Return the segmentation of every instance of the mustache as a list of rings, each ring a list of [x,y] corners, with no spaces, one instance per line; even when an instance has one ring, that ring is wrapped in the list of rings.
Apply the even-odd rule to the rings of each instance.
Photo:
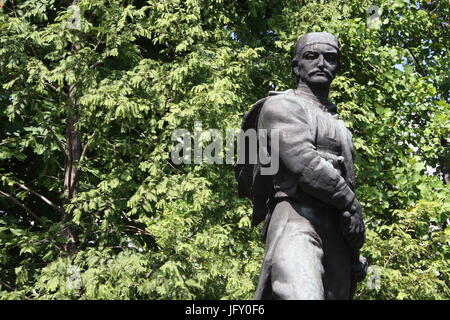
[[[310,76],[314,75],[318,73],[322,73],[326,74],[327,77],[332,78],[332,76],[330,72],[326,70],[315,70],[311,71],[308,75]]]

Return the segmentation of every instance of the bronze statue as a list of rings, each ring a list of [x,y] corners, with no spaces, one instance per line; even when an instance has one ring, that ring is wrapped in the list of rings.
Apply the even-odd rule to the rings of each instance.
[[[279,130],[279,141],[271,141],[268,134],[268,143],[259,145],[267,154],[279,154],[280,164],[278,172],[270,176],[261,175],[261,164],[237,164],[236,171],[240,195],[250,197],[254,204],[253,221],[255,225],[265,220],[263,235],[266,241],[265,255],[255,299],[349,299],[353,297],[357,282],[363,279],[367,271],[367,262],[358,254],[365,240],[365,229],[360,204],[355,197],[354,158],[352,136],[338,116],[336,106],[328,101],[329,87],[339,67],[340,48],[338,40],[332,34],[321,32],[304,34],[296,43],[295,54],[292,64],[293,72],[298,79],[298,89],[281,92],[270,92],[269,96],[257,102],[244,117],[243,130],[252,129]]]

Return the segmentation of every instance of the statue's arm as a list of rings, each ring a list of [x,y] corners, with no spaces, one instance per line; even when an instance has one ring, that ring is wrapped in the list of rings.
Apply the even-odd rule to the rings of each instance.
[[[278,96],[267,100],[262,109],[260,115],[260,122],[264,128],[270,130],[275,129],[279,129],[279,141],[278,145],[273,141],[271,141],[272,156],[278,147],[278,152],[281,161],[287,169],[298,176],[299,188],[306,193],[324,202],[333,206],[342,211],[349,210],[354,206],[355,194],[347,184],[336,169],[329,165],[326,160],[319,156],[314,145],[314,140],[310,130],[310,122],[304,108],[286,98]]]

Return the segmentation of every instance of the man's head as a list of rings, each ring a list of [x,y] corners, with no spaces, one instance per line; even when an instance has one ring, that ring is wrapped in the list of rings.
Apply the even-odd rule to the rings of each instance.
[[[334,78],[338,69],[339,63],[339,53],[340,55],[339,43],[336,37],[326,32],[312,32],[304,35],[299,38],[296,45],[294,58],[292,64],[293,72],[299,80],[309,85],[324,87],[328,87]]]

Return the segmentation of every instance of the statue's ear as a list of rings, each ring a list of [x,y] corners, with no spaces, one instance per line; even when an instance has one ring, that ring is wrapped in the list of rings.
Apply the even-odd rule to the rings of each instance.
[[[298,78],[299,76],[299,68],[297,59],[294,59],[292,62],[292,71],[294,75]]]

